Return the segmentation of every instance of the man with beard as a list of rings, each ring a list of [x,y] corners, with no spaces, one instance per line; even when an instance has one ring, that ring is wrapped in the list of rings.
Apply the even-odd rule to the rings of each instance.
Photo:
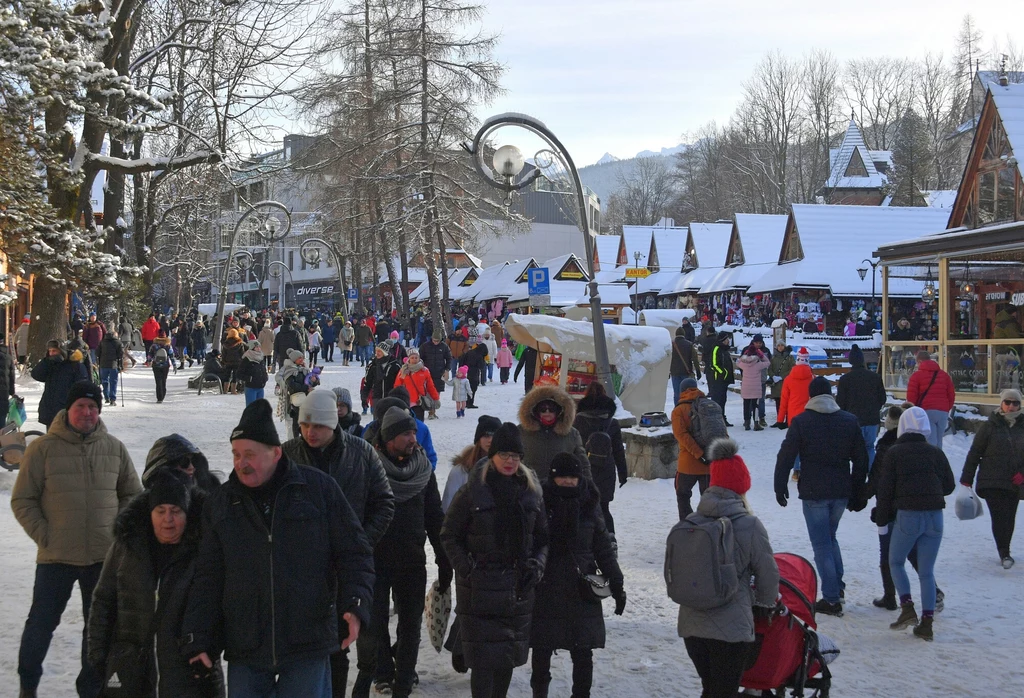
[[[440,545],[440,531],[444,519],[438,487],[429,460],[416,440],[417,424],[408,411],[396,406],[384,413],[374,445],[384,467],[395,501],[395,518],[375,547],[374,562],[376,577],[370,625],[359,641],[358,676],[353,689],[353,698],[368,698],[371,684],[376,684],[376,692],[385,693],[389,687],[394,698],[408,698],[415,682],[426,586],[426,558],[424,545],[428,537],[435,552],[440,584],[444,590],[451,585],[453,571]],[[393,655],[389,630],[389,605],[393,596],[397,619],[397,643]]]

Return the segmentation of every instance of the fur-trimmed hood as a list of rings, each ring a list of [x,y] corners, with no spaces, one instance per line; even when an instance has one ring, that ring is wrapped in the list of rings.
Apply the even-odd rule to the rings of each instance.
[[[137,550],[148,546],[153,533],[148,490],[144,490],[133,498],[125,508],[118,514],[114,524],[114,538],[130,549]],[[193,486],[190,490],[191,501],[187,515],[186,528],[180,543],[192,547],[198,547],[201,531],[202,508],[207,494]]]
[[[568,435],[572,428],[576,413],[576,406],[573,400],[566,391],[554,386],[539,386],[532,389],[522,400],[519,410],[519,425],[521,429],[534,432],[541,430],[542,426],[533,412],[537,405],[546,400],[551,400],[563,408],[554,427],[554,432],[560,436]]]
[[[577,408],[579,413],[592,413],[596,416],[602,415],[606,418],[613,416],[617,410],[615,400],[606,395],[592,395],[590,396],[584,396],[580,401]]]

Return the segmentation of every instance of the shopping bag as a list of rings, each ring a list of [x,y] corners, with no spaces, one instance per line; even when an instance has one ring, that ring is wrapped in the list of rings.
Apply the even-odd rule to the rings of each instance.
[[[959,486],[955,500],[955,514],[959,520],[972,520],[984,514],[984,510],[981,498],[977,494],[972,488],[965,485]]]
[[[447,631],[452,608],[452,594],[450,586],[442,591],[438,580],[435,580],[428,591],[425,601],[425,618],[430,642],[437,652],[441,651]]]
[[[11,397],[9,401],[8,421],[14,422],[19,429],[24,424],[27,419],[27,414],[24,405],[24,400],[19,397]]]

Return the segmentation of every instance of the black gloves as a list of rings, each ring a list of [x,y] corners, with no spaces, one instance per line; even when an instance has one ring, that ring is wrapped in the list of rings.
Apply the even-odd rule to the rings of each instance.
[[[438,563],[438,579],[440,590],[446,590],[450,588],[453,579],[454,573],[452,566],[445,563]]]
[[[223,681],[222,675],[215,667],[207,668],[200,660],[189,665],[189,682],[195,695],[213,698],[218,695],[222,695]]]
[[[699,460],[703,464],[709,466],[710,462],[707,457],[702,455]]]
[[[626,484],[627,480],[625,479],[621,479],[619,482],[619,486],[620,488],[624,486]]]
[[[527,593],[533,589],[541,580],[543,576],[543,568],[540,562],[535,559],[531,559],[526,562],[520,578],[520,588],[522,593]]]
[[[850,498],[847,505],[847,509],[852,512],[859,512],[866,508],[867,504],[867,500],[856,498]]]
[[[782,507],[786,507],[788,504],[788,491],[783,492],[777,492],[776,497],[778,504]]]
[[[772,425],[773,428],[777,428],[781,430],[784,430],[788,428],[788,423],[786,422],[782,422],[778,421]]]
[[[620,616],[623,614],[626,604],[627,599],[622,580],[612,580],[611,584],[612,596],[615,601],[615,607],[614,614]]]

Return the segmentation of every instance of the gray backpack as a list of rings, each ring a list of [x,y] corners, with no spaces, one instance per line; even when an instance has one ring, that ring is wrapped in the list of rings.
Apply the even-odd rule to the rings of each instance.
[[[690,432],[696,443],[706,450],[716,439],[729,437],[721,407],[708,397],[701,396],[692,401],[682,401],[692,403],[690,414],[691,427]]]
[[[664,571],[668,594],[673,601],[683,606],[698,610],[709,610],[726,604],[737,592],[739,585],[738,573],[734,557],[734,541],[732,521],[724,517],[712,519],[694,513],[673,527],[667,538]]]

